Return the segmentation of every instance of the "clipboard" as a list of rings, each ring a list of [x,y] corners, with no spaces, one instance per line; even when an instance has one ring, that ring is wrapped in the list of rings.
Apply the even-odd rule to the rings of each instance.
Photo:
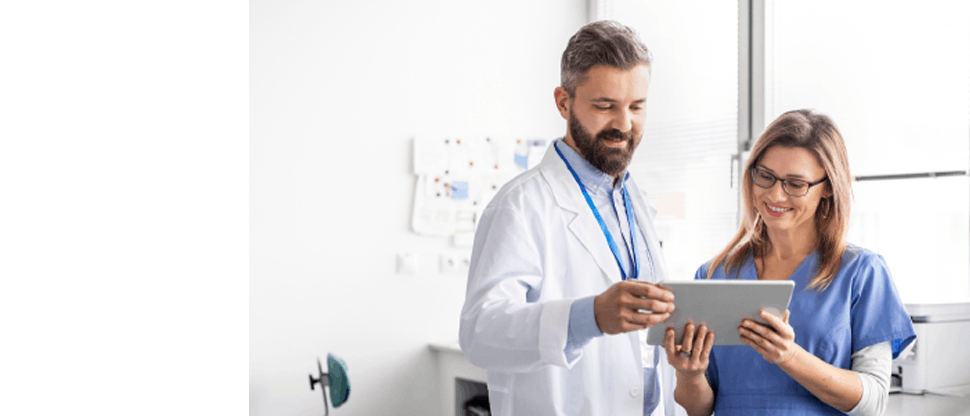
[[[696,326],[703,322],[715,334],[714,345],[748,345],[741,341],[737,329],[744,318],[767,324],[759,315],[762,308],[782,318],[790,303],[795,283],[789,280],[779,281],[745,280],[694,280],[692,281],[666,281],[658,284],[672,290],[675,295],[675,309],[668,319],[656,325],[648,330],[647,343],[651,345],[662,345],[667,328],[672,327],[676,330],[675,345],[680,345],[687,320],[692,319]]]

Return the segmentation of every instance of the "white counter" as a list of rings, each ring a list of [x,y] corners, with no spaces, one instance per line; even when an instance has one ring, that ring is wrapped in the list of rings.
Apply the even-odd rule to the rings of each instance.
[[[882,416],[970,416],[970,398],[952,397],[929,395],[916,395],[900,393],[890,394],[886,411]]]

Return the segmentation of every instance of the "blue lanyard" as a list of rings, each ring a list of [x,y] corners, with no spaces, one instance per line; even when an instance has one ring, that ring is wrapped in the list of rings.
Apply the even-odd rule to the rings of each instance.
[[[632,273],[628,275],[623,265],[618,247],[603,219],[578,175],[571,166],[554,142],[554,147],[559,156],[564,162],[579,186],[587,203],[598,222],[600,227],[606,238],[608,244],[620,269],[622,280],[633,279],[637,279],[639,274],[639,253],[637,247],[634,215],[633,217],[632,207],[626,187],[624,182],[622,190],[630,230],[630,234],[633,252],[631,257],[632,263]]]

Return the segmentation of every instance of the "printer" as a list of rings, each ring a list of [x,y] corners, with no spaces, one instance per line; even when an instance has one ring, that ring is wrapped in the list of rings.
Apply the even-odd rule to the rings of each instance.
[[[919,394],[929,393],[938,395],[970,397],[970,303],[952,303],[948,304],[905,304],[918,338],[893,361],[892,382],[891,391],[900,391],[904,393]]]

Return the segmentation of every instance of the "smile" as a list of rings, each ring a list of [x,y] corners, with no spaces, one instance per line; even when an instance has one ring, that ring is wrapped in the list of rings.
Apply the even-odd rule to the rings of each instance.
[[[607,146],[612,147],[625,147],[627,142],[627,140],[620,138],[622,139],[602,139],[604,144]]]
[[[789,212],[792,208],[784,208],[772,206],[771,204],[765,203],[766,207],[771,211],[779,213]]]

